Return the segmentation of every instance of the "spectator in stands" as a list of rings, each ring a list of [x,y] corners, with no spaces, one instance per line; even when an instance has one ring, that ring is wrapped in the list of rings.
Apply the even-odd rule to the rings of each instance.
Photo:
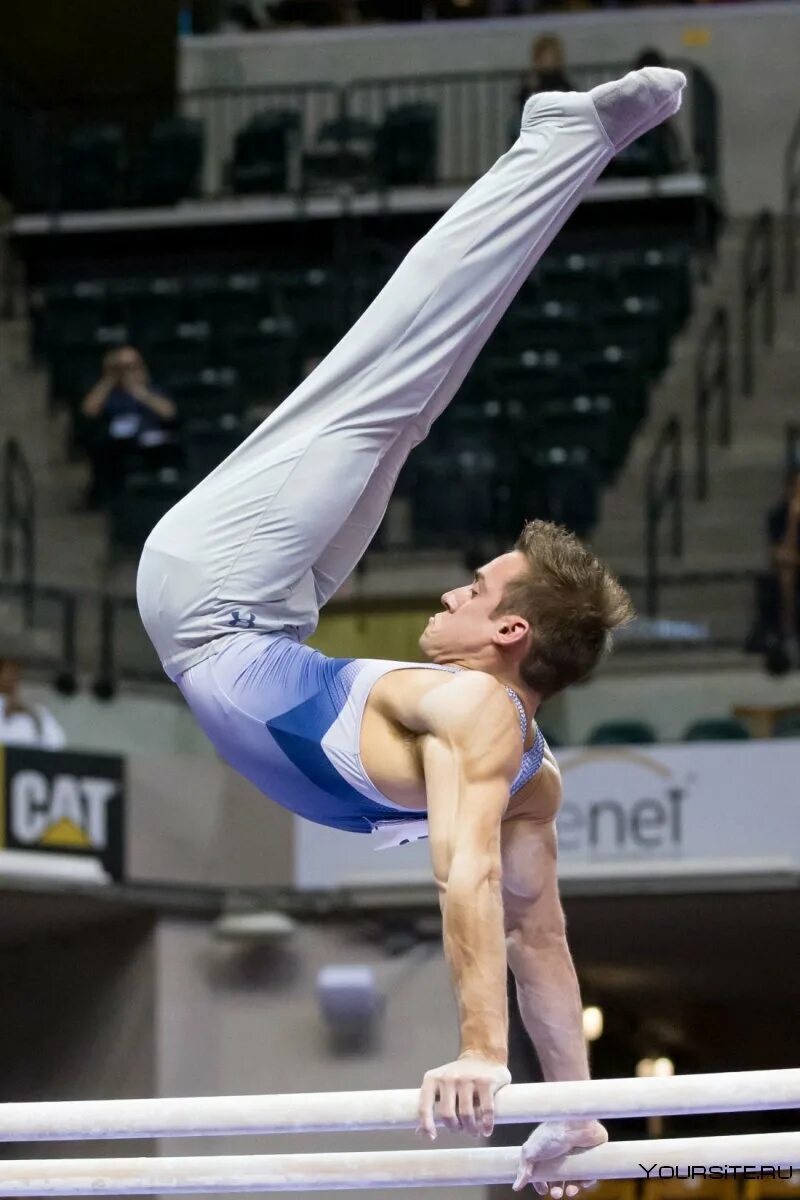
[[[93,473],[89,502],[91,508],[101,506],[109,501],[121,484],[126,469],[133,457],[143,459],[152,469],[163,464],[165,447],[174,446],[175,405],[161,390],[153,386],[141,354],[134,347],[126,346],[106,354],[102,377],[87,394],[82,405],[82,412],[89,424],[87,442]]]
[[[791,473],[785,496],[767,515],[767,529],[770,551],[770,571],[757,579],[756,594],[756,615],[753,629],[748,639],[747,650],[765,652],[767,669],[774,674],[784,674],[792,665],[800,666],[800,467]]]
[[[20,696],[21,667],[13,657],[3,656],[0,660],[0,744],[12,746],[29,746],[52,750],[62,749],[66,743],[64,732],[52,714],[44,706],[27,703]]]
[[[520,107],[531,94],[544,91],[570,91],[575,89],[566,74],[564,46],[560,38],[553,34],[543,34],[535,38],[531,46],[531,65],[520,90]]]

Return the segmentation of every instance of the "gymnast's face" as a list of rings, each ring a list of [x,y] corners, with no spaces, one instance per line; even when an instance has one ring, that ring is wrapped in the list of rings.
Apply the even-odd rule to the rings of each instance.
[[[524,556],[520,551],[512,551],[493,560],[478,570],[471,583],[444,593],[441,598],[443,609],[430,618],[420,640],[420,648],[428,659],[441,664],[458,662],[489,669],[491,652],[499,649],[508,641],[516,642],[522,636],[527,637],[528,623],[507,614],[493,615],[503,599],[506,585],[520,575],[527,565]]]

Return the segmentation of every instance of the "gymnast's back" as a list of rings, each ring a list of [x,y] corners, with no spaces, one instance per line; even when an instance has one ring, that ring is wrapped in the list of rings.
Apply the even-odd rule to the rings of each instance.
[[[391,844],[392,835],[403,833],[402,841],[425,835],[427,815],[424,783],[415,742],[407,731],[381,717],[379,704],[367,702],[380,696],[384,678],[396,671],[409,672],[408,686],[428,690],[432,683],[430,672],[455,673],[458,667],[366,659],[330,658],[285,633],[252,633],[242,630],[219,641],[219,649],[181,674],[176,682],[200,725],[221,756],[276,803],[313,822],[354,833],[377,834]],[[537,728],[528,740],[527,718],[521,702],[513,691],[506,689],[516,708],[524,750],[510,794],[515,795],[540,771],[547,747]],[[361,759],[365,739],[380,752],[364,756],[373,768],[369,775]]]

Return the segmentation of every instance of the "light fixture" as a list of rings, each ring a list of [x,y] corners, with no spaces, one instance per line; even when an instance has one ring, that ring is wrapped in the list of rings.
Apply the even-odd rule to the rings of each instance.
[[[663,1056],[656,1058],[643,1058],[637,1062],[635,1069],[635,1073],[637,1077],[665,1077],[674,1075],[675,1071],[673,1061],[667,1057]]]
[[[289,915],[276,911],[267,910],[259,911],[252,911],[223,913],[212,926],[215,937],[226,941],[248,943],[267,943],[274,944],[289,938],[296,930],[297,924]]]
[[[595,1006],[588,1006],[583,1008],[582,1018],[583,1030],[583,1034],[586,1041],[591,1042],[595,1041],[602,1036],[604,1025],[604,1020],[602,1008]]]

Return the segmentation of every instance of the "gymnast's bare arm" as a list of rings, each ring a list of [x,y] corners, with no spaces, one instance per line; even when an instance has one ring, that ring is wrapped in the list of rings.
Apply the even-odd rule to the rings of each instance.
[[[565,920],[558,893],[555,818],[561,799],[561,779],[554,759],[548,755],[526,799],[528,810],[506,821],[502,828],[502,868],[504,916],[509,964],[515,976],[520,1013],[537,1052],[545,1080],[577,1080],[590,1078],[588,1056],[582,1028],[582,1005],[578,981],[567,942]],[[538,1127],[522,1148],[515,1190],[524,1187],[536,1167],[579,1148],[597,1145],[608,1139],[604,1127],[594,1120],[548,1121]],[[552,1196],[575,1195],[582,1185],[561,1181],[552,1187]],[[535,1184],[536,1191],[547,1192],[546,1184]]]
[[[405,714],[405,724],[418,734],[426,789],[430,848],[443,918],[444,947],[456,994],[460,1032],[460,1058],[425,1074],[420,1097],[420,1131],[435,1137],[434,1108],[445,1126],[477,1135],[492,1132],[495,1092],[511,1080],[507,1067],[508,1052],[506,958],[501,887],[500,824],[509,802],[509,789],[521,763],[522,741],[516,709],[502,685],[490,676],[470,670],[418,697],[414,712]]]

